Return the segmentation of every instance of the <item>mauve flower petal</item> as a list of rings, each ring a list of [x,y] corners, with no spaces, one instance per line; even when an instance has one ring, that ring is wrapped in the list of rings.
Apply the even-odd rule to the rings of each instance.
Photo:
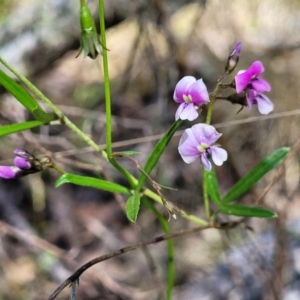
[[[261,78],[254,78],[256,79],[252,80],[251,84],[254,90],[258,92],[259,93],[267,92],[271,91],[271,87],[269,83],[265,80]]]
[[[178,82],[175,88],[174,94],[173,97],[175,102],[182,103],[184,102],[183,95],[187,95],[188,88],[196,81],[196,78],[192,76],[185,76]]]
[[[215,146],[211,146],[210,148],[211,156],[213,161],[217,166],[221,166],[223,163],[223,162],[227,160],[228,156],[227,151],[219,147]]]
[[[243,91],[248,85],[251,81],[252,77],[252,73],[247,70],[248,71],[246,71],[235,76],[235,80],[236,88],[237,93],[239,93]]]
[[[180,115],[184,109],[187,104],[185,103],[181,103],[178,108],[175,115],[175,120],[177,121],[180,117]]]
[[[206,153],[203,153],[201,156],[201,161],[205,169],[205,170],[210,171],[212,167],[211,164],[211,163],[208,158],[207,159]]]
[[[259,61],[255,61],[249,68],[250,69],[246,70],[252,74],[253,77],[253,75],[257,76],[264,72],[264,68],[263,64]]]
[[[17,172],[22,170],[19,169],[19,168],[12,166],[0,166],[0,178],[9,179],[11,179],[16,178]]]
[[[269,114],[274,109],[274,105],[268,97],[262,94],[258,94],[256,98],[258,109],[260,113],[266,115],[264,114]]]
[[[14,165],[19,168],[22,169],[28,169],[32,166],[31,165],[25,158],[17,156],[18,157],[15,157],[14,161]]]
[[[188,130],[185,130],[179,142],[179,145],[178,150],[183,160],[187,163],[191,163],[195,161],[200,155],[200,154],[197,148],[198,145],[191,131],[191,129],[186,129]]]
[[[202,143],[206,143],[209,146],[217,141],[222,134],[218,133],[214,127],[210,125],[204,124],[195,124],[197,125],[193,125],[191,129],[199,145]]]
[[[185,105],[179,116],[180,119],[183,120],[187,120],[191,121],[195,120],[198,116],[199,115],[193,103],[189,103],[187,104],[183,104]],[[177,116],[177,113],[176,114]]]
[[[192,99],[192,102],[197,105],[201,105],[205,104],[209,102],[209,95],[205,84],[204,84],[202,79],[200,79],[195,82],[188,88],[187,95],[190,95]]]

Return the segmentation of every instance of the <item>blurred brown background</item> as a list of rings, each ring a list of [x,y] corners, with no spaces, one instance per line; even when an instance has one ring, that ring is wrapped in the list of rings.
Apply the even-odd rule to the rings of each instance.
[[[227,56],[238,41],[242,41],[242,54],[237,69],[247,69],[254,60],[262,61],[266,70],[262,76],[272,84],[272,91],[268,95],[276,106],[271,116],[260,116],[255,106],[251,111],[244,109],[238,114],[239,107],[224,101],[216,102],[213,120],[223,134],[220,144],[229,152],[229,159],[223,166],[216,169],[223,193],[266,155],[283,146],[293,147],[299,137],[300,27],[300,2],[295,0],[230,1],[138,0],[106,0],[106,17],[112,96],[114,150],[136,150],[142,153],[137,158],[142,165],[156,142],[155,135],[164,133],[173,122],[177,105],[173,100],[174,88],[179,79],[186,75],[202,78],[211,92],[217,78],[223,71]],[[119,204],[127,199],[99,191],[68,185],[55,189],[54,184],[59,175],[51,170],[16,180],[0,182],[0,299],[10,300],[47,299],[51,292],[77,268],[92,258],[159,235],[162,231],[154,215],[143,206],[136,226],[128,222]],[[299,154],[296,154],[277,183],[263,199],[261,204],[276,211],[279,217],[275,220],[248,220],[253,231],[246,230],[243,226],[228,232],[220,232],[212,229],[175,240],[176,284],[172,299],[250,299],[300,299],[300,242]],[[0,55],[35,84],[79,127],[101,145],[105,142],[105,125],[102,66],[100,57],[95,61],[81,56],[75,59],[80,45],[79,1],[66,1],[2,0],[0,4]],[[97,265],[82,275],[76,299],[164,299],[167,263],[166,243],[151,246],[145,251],[138,250]],[[35,154],[49,154],[58,165],[72,173],[93,176],[105,176],[124,184],[124,179],[110,166],[92,152],[64,125],[42,128],[1,138],[0,156],[2,165],[11,163],[14,148],[23,148]],[[180,133],[173,139],[151,177],[159,183],[179,189],[165,193],[178,207],[203,218],[200,163],[187,165],[180,159],[177,149]],[[0,125],[25,121],[31,118],[14,98],[0,86]],[[275,175],[274,170],[242,199],[243,203],[253,204]],[[169,221],[172,231],[194,226],[179,217],[178,221]],[[127,161],[121,161],[134,175],[138,174],[133,165]],[[97,20],[97,1],[91,0],[89,4]],[[68,299],[69,289],[65,290],[57,299]],[[192,126],[186,121],[181,129]],[[228,221],[229,217],[224,216],[219,220]],[[236,120],[241,121],[236,124],[227,123]],[[163,207],[158,209],[167,215]]]

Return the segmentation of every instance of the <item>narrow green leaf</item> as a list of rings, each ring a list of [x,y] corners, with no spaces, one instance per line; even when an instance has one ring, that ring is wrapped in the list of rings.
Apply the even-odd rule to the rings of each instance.
[[[140,155],[141,153],[137,151],[131,150],[127,150],[129,151],[123,151],[119,153],[123,153],[129,156]]]
[[[35,100],[26,90],[7,75],[1,70],[0,71],[0,84],[10,93],[28,110],[31,111],[31,112],[39,107],[38,103]]]
[[[282,163],[289,153],[290,149],[285,147],[276,150],[265,158],[255,167],[246,175],[237,182],[225,196],[222,201],[223,203],[227,203],[231,202],[235,200],[240,196],[247,191],[267,173],[281,163]]]
[[[35,119],[41,121],[45,123],[47,123],[55,119],[55,114],[51,113],[48,113],[44,111],[40,108],[37,108],[33,110],[32,113]]]
[[[18,132],[26,130],[43,125],[44,125],[44,123],[40,121],[34,120],[36,121],[29,121],[27,122],[14,124],[1,126],[0,129],[0,137]]]
[[[246,217],[271,218],[277,217],[276,213],[273,212],[273,211],[258,207],[253,207],[242,205],[232,204],[234,205],[223,205],[219,206],[220,211],[226,214],[231,215]]]
[[[167,132],[159,141],[155,146],[147,161],[145,165],[144,170],[146,174],[150,174],[153,169],[156,165],[159,159],[176,131],[182,123],[182,120],[179,119],[173,123],[173,124]],[[133,198],[130,197],[127,202],[130,208],[130,214],[126,213],[129,219],[135,222],[138,212],[140,204],[140,192],[147,178],[145,174],[141,173],[138,179],[137,185],[135,189],[135,193]]]
[[[135,194],[131,196],[130,196],[127,201],[126,204],[126,213],[129,220],[133,222],[136,222],[137,217],[140,207],[140,199],[141,195],[139,194]]]
[[[66,173],[57,179],[55,186],[58,187],[66,183],[72,183],[81,186],[90,187],[110,192],[116,192],[118,193],[130,195],[131,194],[130,190],[123,186],[115,183],[95,178],[91,177],[82,176]]]
[[[221,199],[219,191],[218,182],[214,169],[212,167],[211,171],[205,171],[206,181],[207,185],[208,193],[213,202],[218,205],[221,201]]]

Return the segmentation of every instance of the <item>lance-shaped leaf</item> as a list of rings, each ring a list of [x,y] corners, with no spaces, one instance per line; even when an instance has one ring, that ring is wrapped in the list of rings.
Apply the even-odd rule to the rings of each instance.
[[[235,184],[222,200],[222,203],[228,203],[233,201],[243,194],[247,191],[267,173],[281,163],[282,163],[289,153],[290,149],[285,147],[276,150],[265,158],[255,167]]]
[[[58,187],[64,184],[68,183],[72,183],[81,186],[90,187],[110,192],[114,192],[124,194],[130,195],[131,191],[127,188],[121,185],[111,182],[91,177],[82,176],[70,174],[71,173],[66,173],[57,179],[55,186]]]
[[[45,122],[49,122],[54,119],[54,115],[43,111],[37,102],[30,94],[30,93],[17,83],[14,80],[1,70],[0,71],[0,84],[11,94],[29,111],[32,112],[37,121]]]
[[[5,125],[0,127],[0,137],[18,132],[26,130],[43,125],[45,123],[37,120],[34,121],[30,121],[22,123],[13,124],[9,125]]]
[[[220,211],[226,214],[244,217],[249,217],[268,218],[272,218],[277,217],[276,213],[270,210],[258,207],[252,207],[243,205],[233,204],[232,205],[228,204],[229,205],[222,204],[219,208]]]
[[[159,141],[154,148],[146,163],[144,168],[144,172],[149,175],[153,169],[156,165],[158,161],[168,144],[176,131],[182,123],[182,120],[177,120],[177,121],[173,123],[173,124],[164,136]],[[132,221],[136,221],[140,205],[140,196],[141,198],[140,192],[147,178],[145,174],[141,173],[138,179],[138,182],[135,191],[134,200],[130,200],[135,202],[133,206],[132,204]],[[133,209],[137,209],[134,212]]]
[[[214,169],[213,168],[209,171],[205,171],[204,173],[206,177],[207,189],[209,195],[213,202],[218,205],[221,201],[221,199],[219,191],[218,182]]]
[[[127,217],[130,221],[135,222],[137,218],[137,214],[139,210],[140,206],[140,195],[134,194],[129,197],[126,203],[126,213]]]
[[[39,107],[38,103],[35,100],[26,90],[7,75],[1,70],[0,71],[0,84],[11,94],[28,110],[31,111],[31,112]]]

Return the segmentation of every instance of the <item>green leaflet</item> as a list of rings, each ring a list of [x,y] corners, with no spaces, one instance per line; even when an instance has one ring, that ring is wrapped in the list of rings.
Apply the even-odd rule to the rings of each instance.
[[[244,217],[249,217],[268,218],[272,218],[277,217],[276,213],[273,212],[273,211],[258,207],[253,207],[242,205],[237,204],[233,204],[231,205],[220,205],[219,208],[220,211],[226,214]]]
[[[72,183],[81,186],[90,187],[110,192],[116,192],[118,193],[130,195],[131,194],[130,190],[123,186],[112,182],[91,177],[75,175],[67,173],[57,179],[55,186],[58,187],[66,183]]]
[[[135,222],[137,217],[137,214],[139,210],[140,206],[140,199],[141,195],[139,194],[134,194],[129,197],[126,203],[126,211],[127,217],[131,222]]]
[[[46,123],[49,122],[54,119],[54,115],[52,114],[47,113],[41,109],[41,108],[37,102],[22,86],[15,82],[12,78],[7,75],[1,70],[0,71],[0,84],[22,104],[28,111],[32,112],[36,120]]]
[[[276,150],[265,158],[255,167],[247,174],[237,182],[225,196],[222,200],[222,203],[228,203],[233,201],[243,194],[247,191],[267,173],[277,166],[282,163],[289,153],[290,149],[285,147]]]
[[[214,170],[212,167],[211,171],[205,171],[206,181],[207,185],[208,193],[211,199],[214,203],[218,205],[221,201],[221,197],[219,192],[218,181]]]
[[[35,120],[36,121],[29,121],[27,122],[14,124],[1,126],[0,129],[0,137],[18,132],[26,130],[43,125],[44,125],[44,122],[39,121]]]
[[[10,93],[28,110],[31,111],[31,112],[39,107],[38,103],[35,100],[24,88],[7,75],[1,70],[0,71],[0,84]]]

